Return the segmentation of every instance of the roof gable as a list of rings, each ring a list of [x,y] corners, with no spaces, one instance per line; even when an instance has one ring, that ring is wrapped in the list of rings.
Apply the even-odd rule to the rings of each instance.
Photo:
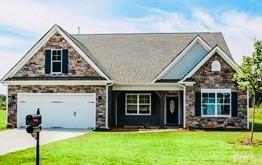
[[[68,79],[73,78],[94,80],[95,79],[97,80],[103,78],[97,73],[95,69],[90,66],[90,65],[65,39],[57,32],[29,59],[21,69],[17,71],[15,75],[11,78],[6,79],[9,80],[30,80],[28,79],[35,80],[37,79],[42,80],[52,79],[59,80],[60,78],[64,79]],[[48,74],[45,73],[45,50],[50,50],[52,51],[54,49],[67,49],[69,53],[68,54],[68,73],[62,73],[58,75]]]
[[[226,52],[222,50],[219,46],[215,46],[199,63],[179,82],[183,82],[187,79],[193,76],[201,67],[202,66],[216,53],[220,56],[221,56],[224,61],[236,71],[238,70],[238,65],[225,53]]]
[[[183,78],[200,60],[204,57],[211,48],[210,47],[201,37],[197,36],[196,38],[192,40],[192,41],[177,57],[155,78],[153,82],[154,82],[161,79],[168,80],[179,80]]]
[[[37,43],[33,46],[19,62],[2,78],[2,82],[3,81],[14,76],[22,67],[26,65],[26,64],[42,47],[49,39],[57,33],[59,33],[75,50],[80,54],[83,59],[87,61],[94,70],[101,76],[108,80],[109,80],[108,76],[91,60],[90,59],[83,50],[80,49],[78,45],[77,45],[73,42],[71,37],[69,37],[69,35],[65,33],[63,29],[56,25],[54,25]]]

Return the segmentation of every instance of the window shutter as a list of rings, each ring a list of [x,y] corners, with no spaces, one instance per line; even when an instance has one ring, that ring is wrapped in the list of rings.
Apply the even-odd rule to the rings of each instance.
[[[68,72],[68,50],[67,49],[63,49],[62,54],[62,73],[63,73],[67,74]]]
[[[201,116],[201,92],[196,92],[195,95],[195,116]]]
[[[51,72],[51,50],[45,50],[45,72],[46,74],[50,74]]]
[[[231,95],[231,105],[232,117],[237,117],[238,115],[238,93],[236,92],[232,92]]]

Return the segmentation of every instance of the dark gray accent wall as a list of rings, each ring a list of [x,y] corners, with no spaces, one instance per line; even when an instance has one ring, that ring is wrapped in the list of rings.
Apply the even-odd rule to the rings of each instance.
[[[113,125],[114,120],[113,115],[114,117],[113,113],[114,115],[113,106],[113,95],[112,86],[111,86],[109,87],[108,88],[108,126],[110,127],[114,126]]]
[[[147,124],[148,126],[148,124],[152,126],[158,126],[160,123],[160,103],[159,98],[156,94],[155,92],[122,92],[118,95],[117,100],[117,126],[131,125],[135,126]],[[128,93],[151,93],[151,115],[125,115],[125,94]]]

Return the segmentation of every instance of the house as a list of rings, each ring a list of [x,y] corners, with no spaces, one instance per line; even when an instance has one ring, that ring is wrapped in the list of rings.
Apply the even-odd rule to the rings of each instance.
[[[248,96],[247,91],[239,90],[233,80],[233,75],[238,68],[232,57],[225,41],[221,33],[157,33],[111,34],[70,34],[55,24],[25,55],[3,78],[2,82],[8,86],[8,127],[25,127],[25,115],[33,113],[39,108],[43,118],[43,127],[84,128],[106,128],[128,126],[155,126],[163,128],[168,126],[206,128],[233,128],[248,129]]]

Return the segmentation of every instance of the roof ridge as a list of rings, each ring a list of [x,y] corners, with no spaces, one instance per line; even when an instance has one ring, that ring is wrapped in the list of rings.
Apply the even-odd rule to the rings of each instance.
[[[144,35],[151,34],[222,34],[222,32],[147,32],[149,33],[145,32],[146,33],[142,32],[140,33],[136,32],[132,33],[133,32],[128,33],[130,32],[125,33],[127,32],[121,33],[122,32],[118,33],[91,33],[75,34],[70,34],[75,36],[88,35],[139,35],[146,34]]]

